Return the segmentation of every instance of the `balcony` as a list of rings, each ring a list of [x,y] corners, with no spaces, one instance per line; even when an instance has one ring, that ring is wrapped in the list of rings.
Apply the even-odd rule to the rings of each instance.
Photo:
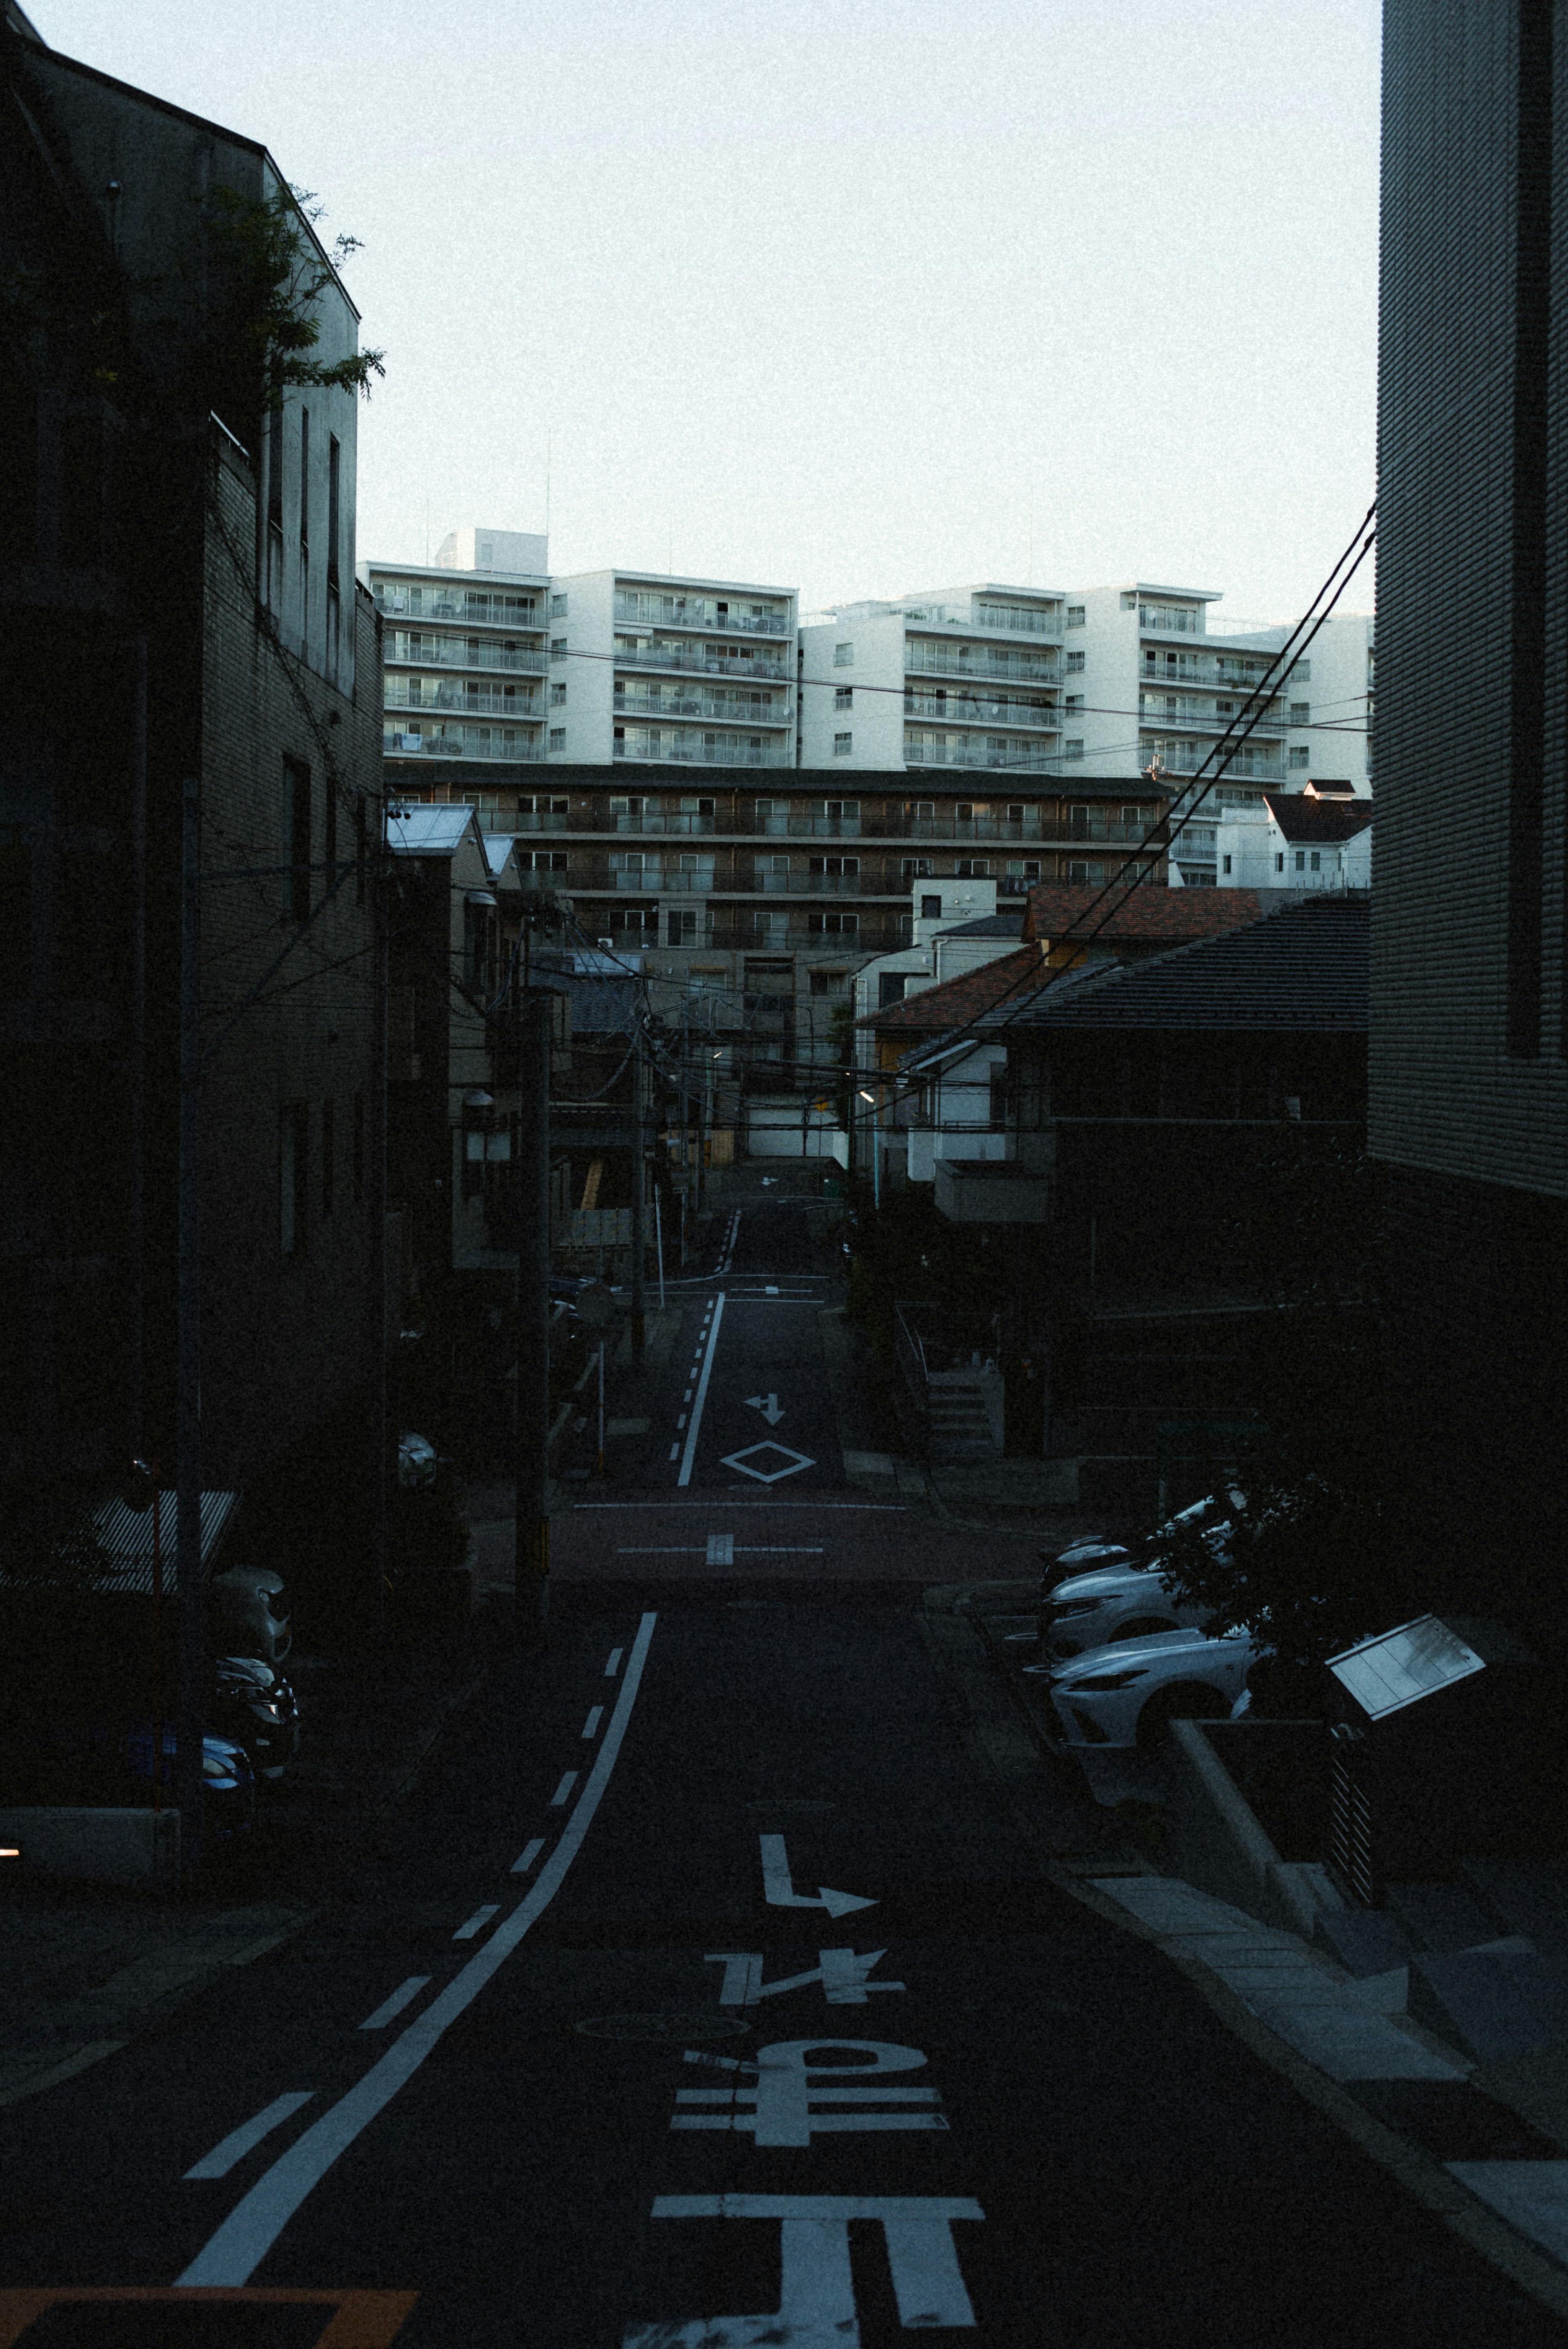
[[[1141,665],[1140,681],[1144,687],[1199,686],[1242,695],[1248,695],[1269,671],[1267,660],[1258,660],[1244,666],[1232,657],[1209,657],[1185,653],[1160,655],[1145,652]],[[1268,688],[1271,697],[1284,690],[1286,680],[1282,675]]]
[[[1139,609],[1140,631],[1169,634],[1195,635],[1202,633],[1202,609],[1145,604],[1140,604]]]
[[[651,724],[668,719],[696,719],[741,727],[756,725],[786,726],[792,722],[792,709],[785,699],[774,703],[755,696],[740,700],[719,695],[696,693],[628,694],[617,688],[613,698],[614,713]]]
[[[1001,748],[965,740],[951,744],[923,743],[906,737],[903,754],[906,767],[934,766],[997,770],[1057,775],[1063,766],[1060,758],[1026,744],[1010,745]]]
[[[1170,707],[1158,708],[1154,697],[1140,692],[1140,724],[1199,729],[1222,733],[1241,722],[1253,734],[1274,739],[1284,736],[1288,722],[1284,711],[1241,717],[1237,709],[1222,712],[1196,698],[1166,697]]]
[[[696,867],[666,866],[650,860],[635,865],[624,865],[613,863],[607,867],[584,867],[581,879],[574,875],[574,885],[585,888],[654,895],[712,893],[717,884],[713,863],[709,860]]]
[[[863,894],[899,895],[906,894],[908,885],[868,874],[863,880],[859,872],[849,874],[811,873],[796,870],[779,874],[758,867],[748,883],[738,874],[734,886],[763,894],[857,895]]]
[[[903,706],[905,718],[939,724],[996,725],[1060,730],[1060,712],[1052,706],[969,695],[947,697],[905,693]]]
[[[592,828],[637,835],[661,834],[691,836],[710,835],[715,832],[716,821],[714,814],[662,811],[655,808],[645,808],[639,812],[615,811],[609,819],[594,817]]]
[[[762,814],[758,812],[750,827],[741,826],[765,837],[858,839],[863,835],[861,816],[779,813]]]
[[[704,629],[728,635],[757,635],[783,636],[793,633],[788,614],[780,611],[745,612],[735,603],[703,596],[617,592],[614,599],[614,617],[617,623]]]
[[[1059,674],[1054,657],[1047,662],[1002,648],[939,644],[915,640],[905,645],[905,673],[972,678],[1020,684],[1057,685]]]
[[[1138,753],[1140,767],[1146,767],[1151,757],[1159,756],[1166,773],[1176,776],[1194,774],[1205,767],[1217,781],[1222,774],[1226,781],[1284,781],[1285,770],[1280,759],[1244,747],[1222,760],[1214,755],[1219,746],[1214,742],[1195,742],[1141,737]]]
[[[405,732],[384,729],[384,755],[394,757],[484,760],[511,763],[542,763],[543,754],[540,735],[504,729],[448,727],[438,732]]]
[[[495,714],[523,721],[541,719],[543,711],[531,693],[519,694],[515,688],[479,686],[446,681],[421,689],[419,680],[393,676],[385,680],[384,707],[389,709],[455,711],[469,714]]]
[[[539,630],[544,624],[537,598],[508,596],[500,594],[419,585],[395,588],[377,585],[372,591],[377,609],[389,618],[456,621],[511,629]]]
[[[1001,629],[1043,638],[1058,638],[1063,632],[1063,620],[1060,609],[1052,614],[1032,606],[986,604],[976,599],[973,604],[969,626],[978,629]]]
[[[789,767],[794,763],[789,745],[709,733],[691,734],[673,731],[660,740],[615,736],[613,753],[617,761],[751,767]]]
[[[751,678],[773,684],[785,690],[791,681],[788,663],[761,655],[727,655],[722,647],[704,647],[678,641],[668,646],[649,646],[634,650],[617,646],[613,655],[615,669],[628,668]]]
[[[511,647],[480,639],[471,640],[397,631],[391,633],[384,647],[384,661],[389,665],[407,665],[428,667],[480,668],[541,676],[548,671],[548,657],[544,652]]]

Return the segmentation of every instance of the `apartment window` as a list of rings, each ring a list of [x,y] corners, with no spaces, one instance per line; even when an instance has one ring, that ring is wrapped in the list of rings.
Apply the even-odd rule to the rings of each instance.
[[[552,751],[564,750],[566,740],[565,728],[553,728],[549,730],[548,740],[548,749]]]
[[[810,990],[812,995],[841,997],[848,992],[848,974],[839,971],[813,971],[810,975]]]
[[[1082,628],[1086,624],[1086,606],[1082,605],[1069,605],[1066,608],[1066,618],[1065,623],[1068,629]]]
[[[1289,706],[1289,721],[1292,726],[1305,727],[1310,724],[1310,703],[1304,701],[1292,701]]]
[[[934,859],[926,858],[904,858],[902,863],[902,876],[907,882],[916,878],[929,878],[934,875]]]
[[[940,895],[923,895],[921,901],[921,919],[940,919],[942,916],[942,899]]]
[[[1288,764],[1292,770],[1305,770],[1309,766],[1310,753],[1308,746],[1294,746],[1289,749]]]
[[[991,868],[989,859],[957,859],[955,864],[955,877],[989,877]]]
[[[1233,860],[1231,854],[1223,854],[1222,861],[1222,868],[1224,874],[1228,875],[1232,874],[1233,866]]]
[[[859,913],[810,914],[808,918],[808,935],[852,937],[859,934]]]
[[[1311,661],[1309,657],[1297,659],[1293,663],[1288,674],[1289,681],[1293,684],[1305,684],[1311,681]]]
[[[568,595],[563,592],[551,595],[549,610],[551,617],[563,617],[568,616],[569,599]]]
[[[954,812],[955,822],[961,824],[973,823],[975,813],[975,808],[973,803],[958,802],[955,806]]]
[[[1305,870],[1305,853],[1297,850],[1295,854],[1295,870],[1299,871]]]
[[[285,1103],[279,1112],[279,1225],[280,1252],[284,1260],[294,1260],[304,1255],[306,1222],[306,1188],[308,1153],[308,1111],[305,1103]]]
[[[366,1140],[365,1100],[364,1092],[356,1092],[353,1098],[351,1151],[351,1180],[353,1203],[362,1205],[365,1196]]]
[[[1066,671],[1070,674],[1081,673],[1085,667],[1085,652],[1081,647],[1067,651],[1065,661]]]
[[[1085,697],[1081,693],[1068,695],[1065,698],[1064,708],[1066,714],[1081,716],[1085,704]]]
[[[1068,884],[1089,885],[1099,885],[1105,878],[1104,862],[1096,860],[1087,861],[1072,860],[1068,866]]]
[[[1123,804],[1119,812],[1122,826],[1140,829],[1145,821],[1146,811],[1138,804]],[[1153,812],[1150,810],[1149,814],[1152,815]]]
[[[561,707],[565,705],[567,698],[567,688],[565,681],[551,683],[549,698],[551,707]]]
[[[329,1099],[322,1103],[321,1126],[321,1213],[323,1221],[330,1221],[334,1213],[335,1118],[335,1102]]]
[[[1310,854],[1310,869],[1315,872],[1321,870],[1321,857],[1319,852],[1315,851]]]
[[[1277,873],[1284,874],[1285,867],[1285,859],[1283,852],[1276,852],[1274,859],[1274,868]]]
[[[809,869],[811,874],[826,876],[857,876],[861,869],[859,857],[825,856],[815,857],[809,858]]]
[[[851,755],[852,748],[852,733],[849,731],[835,732],[833,742],[833,752],[835,756]]]
[[[835,688],[835,711],[846,711],[852,709],[852,688],[842,687]]]
[[[1064,744],[1064,755],[1067,760],[1073,761],[1082,760],[1084,753],[1084,742],[1082,739],[1068,739]]]
[[[568,650],[568,639],[564,636],[552,637],[550,647],[551,657],[552,660],[565,657]]]
[[[852,641],[834,644],[834,666],[841,667],[852,666],[854,662],[854,648]]]
[[[288,869],[283,876],[284,902],[288,916],[300,925],[308,919],[311,907],[311,844],[312,782],[310,768],[306,763],[284,757],[283,779],[283,863]]]
[[[1027,881],[1038,881],[1041,875],[1041,864],[1039,859],[1027,860],[1009,860],[1006,868],[1007,876],[1012,879],[1020,879]]]

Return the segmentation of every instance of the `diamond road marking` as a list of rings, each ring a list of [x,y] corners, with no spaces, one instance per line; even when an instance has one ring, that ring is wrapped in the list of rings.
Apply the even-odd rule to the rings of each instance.
[[[720,1464],[730,1466],[762,1483],[769,1485],[816,1464],[814,1460],[776,1442],[765,1442],[723,1458]],[[769,1454],[782,1460],[786,1464],[769,1470],[750,1464]]]

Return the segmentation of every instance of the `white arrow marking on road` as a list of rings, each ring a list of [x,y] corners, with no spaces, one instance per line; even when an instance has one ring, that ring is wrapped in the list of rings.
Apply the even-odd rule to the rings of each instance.
[[[819,1887],[816,1896],[802,1895],[794,1889],[787,1855],[785,1838],[779,1835],[763,1835],[759,1837],[765,1898],[769,1905],[794,1908],[820,1908],[835,1918],[851,1911],[876,1905],[876,1899]]]
[[[773,1392],[765,1397],[759,1394],[747,1399],[747,1406],[758,1409],[770,1426],[776,1426],[784,1414],[778,1399],[777,1393]]]

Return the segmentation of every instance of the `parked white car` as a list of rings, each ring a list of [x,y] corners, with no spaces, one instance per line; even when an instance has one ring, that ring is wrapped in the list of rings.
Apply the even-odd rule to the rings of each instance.
[[[1188,1628],[1088,1651],[1051,1671],[1049,1694],[1062,1744],[1069,1748],[1157,1746],[1163,1741],[1172,1718],[1228,1719],[1243,1710],[1249,1668],[1266,1651],[1244,1630],[1218,1639]]]
[[[1233,1517],[1217,1514],[1222,1506],[1240,1506],[1242,1496],[1233,1491],[1222,1498],[1209,1496],[1161,1527],[1138,1553],[1110,1550],[1100,1566],[1091,1566],[1087,1544],[1062,1553],[1057,1564],[1079,1568],[1054,1584],[1047,1574],[1036,1628],[1042,1661],[1026,1669],[1037,1674],[1099,1645],[1150,1637],[1178,1629],[1199,1630],[1210,1619],[1210,1609],[1179,1602],[1163,1582],[1161,1542],[1174,1526],[1212,1520],[1205,1525],[1203,1538],[1218,1558],[1225,1558],[1233,1530]]]

